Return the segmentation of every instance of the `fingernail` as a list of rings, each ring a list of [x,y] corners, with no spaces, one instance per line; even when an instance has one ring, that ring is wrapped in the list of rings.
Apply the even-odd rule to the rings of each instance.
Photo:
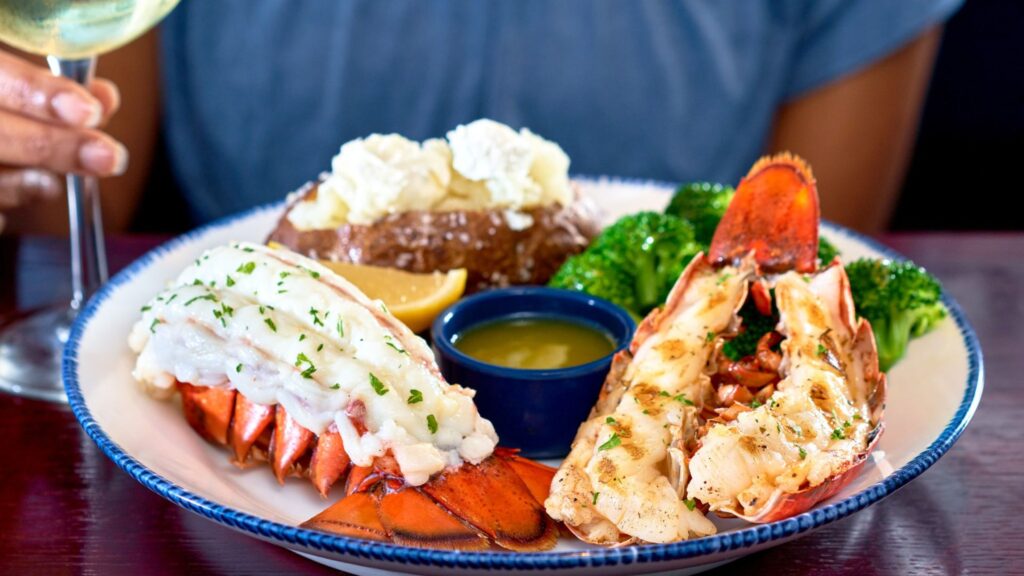
[[[128,163],[128,153],[126,148],[119,143],[114,143],[98,140],[93,140],[82,146],[79,151],[79,160],[82,167],[91,172],[101,175],[111,175],[116,176],[124,173]]]
[[[22,176],[22,185],[34,190],[41,198],[51,198],[57,196],[61,191],[60,182],[56,176],[50,172],[39,170],[24,170]]]
[[[61,92],[52,99],[51,104],[54,111],[59,118],[72,125],[86,127],[96,127],[102,119],[102,109],[97,101],[88,99],[78,94],[70,92]]]

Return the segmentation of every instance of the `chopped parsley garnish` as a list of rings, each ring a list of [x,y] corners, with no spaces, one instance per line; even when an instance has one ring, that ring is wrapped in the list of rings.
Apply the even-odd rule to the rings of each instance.
[[[832,431],[831,438],[834,440],[845,439],[845,434],[843,430],[839,428],[837,428]]]
[[[242,251],[249,253],[253,252],[254,250],[253,248],[249,247],[246,247],[242,248]]]
[[[320,343],[317,348],[316,351],[319,352],[323,350],[324,344],[322,343]]]
[[[242,369],[242,365],[240,362],[236,367],[236,373],[241,373]]]
[[[802,447],[799,447],[799,455],[801,460],[802,460],[806,459],[807,454],[806,450]]]
[[[384,313],[390,315],[390,312],[387,307],[382,300],[379,303],[380,307]]]
[[[227,287],[231,287],[235,285],[235,281],[233,279],[230,275],[226,275],[226,285]]]
[[[312,278],[317,279],[321,278],[320,277],[320,273],[309,269],[302,266],[300,266],[301,269],[309,274]]]
[[[673,401],[674,400],[688,406],[694,406],[694,403],[685,396],[686,395],[681,393],[673,397]]]
[[[407,351],[401,348],[394,344],[393,340],[390,336],[386,335],[384,337],[385,344],[393,349],[399,353],[402,354],[408,355]]]
[[[198,279],[194,279],[192,283],[193,286],[201,286],[203,285],[202,281],[197,278]]]
[[[388,389],[380,379],[376,377],[373,373],[369,373],[369,380],[372,387],[377,394],[381,396],[385,395],[388,391]]]
[[[820,357],[824,357],[828,355],[828,350],[824,345],[819,343],[817,347],[817,355]]]
[[[336,328],[339,335],[339,337],[344,338],[345,334],[344,330],[343,321],[339,318]]]
[[[250,261],[240,265],[235,272],[246,274],[251,274],[254,270],[256,265],[254,261]]]
[[[336,383],[330,386],[330,388],[334,390],[336,390],[340,389],[340,384],[338,383]]]
[[[315,326],[319,326],[323,327],[324,325],[319,316],[319,311],[312,307],[310,307],[309,314],[311,315],[313,324]]]
[[[852,424],[848,421],[844,421],[842,426],[843,426],[844,430],[846,428],[849,428],[851,425]]]
[[[150,329],[151,333],[155,333],[155,328],[158,324],[163,323],[158,319],[154,319],[150,325]]]
[[[709,343],[713,341],[715,337],[715,333],[711,331],[708,331],[705,338],[706,342],[710,342]]]
[[[144,313],[145,312],[151,310],[152,307],[150,305],[146,305],[142,307],[140,311]]]
[[[259,307],[259,312],[262,316],[265,312],[265,307],[261,305]]]
[[[171,295],[171,297],[166,300],[166,303],[169,304],[179,296],[177,295],[179,294],[175,293]]]
[[[750,404],[750,408],[755,409],[763,405],[762,404],[761,402],[755,399],[756,400],[751,401]]]
[[[213,302],[217,301],[216,300],[216,296],[212,294],[204,294],[206,295],[197,296],[192,298],[185,302],[184,306],[189,306],[195,302],[201,300],[205,300]]]
[[[306,335],[304,333],[299,335],[298,341],[301,342],[306,339]]]
[[[312,374],[316,372],[316,367],[307,356],[303,353],[298,353],[296,361],[294,366],[299,367],[305,363],[308,367],[301,372],[302,377],[308,379],[312,378]]]
[[[419,403],[423,401],[423,396],[420,390],[415,389],[411,389],[410,394],[407,400],[407,404],[414,404]]]
[[[592,504],[596,506],[600,493],[598,492],[592,492],[593,497],[592,502]]]
[[[854,414],[853,417],[854,420],[862,420],[862,418],[860,414]]]
[[[272,319],[268,318],[265,318],[264,321],[267,326],[274,332],[278,332],[275,324]]]
[[[615,424],[616,422],[616,421],[613,417],[609,416],[606,419],[606,423],[609,424]]]
[[[696,507],[697,503],[695,499],[686,499],[685,498],[684,503],[689,511],[694,511]]]
[[[290,274],[291,273],[287,271],[284,271],[280,272],[279,276],[282,280],[289,276]]]
[[[604,451],[609,450],[618,446],[621,445],[621,440],[617,433],[613,433],[611,437],[605,442],[599,446],[598,451]]]
[[[436,434],[438,428],[438,424],[434,415],[433,414],[429,414],[426,419],[428,428],[432,434]]]
[[[721,285],[725,283],[728,279],[732,277],[732,273],[725,273],[718,278],[716,282],[717,285]]]
[[[660,396],[665,397],[669,397],[671,396],[667,391],[663,390],[662,389],[659,393]]]

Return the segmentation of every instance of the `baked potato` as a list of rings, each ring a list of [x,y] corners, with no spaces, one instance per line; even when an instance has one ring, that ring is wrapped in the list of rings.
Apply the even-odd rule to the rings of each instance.
[[[489,288],[519,284],[545,284],[568,257],[584,250],[600,230],[596,207],[576,190],[574,201],[565,206],[555,203],[514,212],[497,209],[436,211],[414,210],[390,214],[370,224],[345,223],[333,229],[298,230],[287,216],[297,202],[314,199],[320,183],[313,183],[293,195],[287,209],[268,239],[310,257],[335,261],[393,267],[419,273],[463,268],[467,270],[467,293]]]

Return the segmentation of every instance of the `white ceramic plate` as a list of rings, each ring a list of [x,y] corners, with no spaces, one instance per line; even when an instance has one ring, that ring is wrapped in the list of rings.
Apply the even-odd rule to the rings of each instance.
[[[117,465],[160,495],[211,520],[293,550],[321,562],[360,573],[375,573],[376,569],[442,574],[478,572],[487,569],[521,570],[542,568],[615,574],[638,574],[687,568],[699,570],[784,541],[863,509],[923,472],[951,447],[971,417],[982,393],[982,358],[977,339],[954,301],[947,299],[951,317],[929,335],[912,343],[907,357],[890,372],[885,433],[862,473],[835,497],[797,517],[757,527],[738,521],[716,521],[721,532],[715,536],[668,545],[651,545],[604,549],[565,539],[551,553],[463,552],[415,549],[334,536],[295,527],[327,506],[307,482],[290,481],[282,488],[264,466],[242,471],[229,464],[227,453],[204,442],[189,428],[176,403],[157,401],[143,394],[131,378],[134,357],[125,341],[140,308],[203,250],[235,240],[263,241],[276,222],[282,205],[262,207],[200,228],[153,250],[116,276],[92,299],[75,324],[65,352],[64,377],[70,404],[88,434]],[[669,187],[659,183],[602,179],[580,181],[586,193],[604,209],[606,221],[642,209],[662,209],[669,197]],[[846,260],[861,256],[895,256],[884,248],[845,229],[827,224],[822,232],[837,245]]]

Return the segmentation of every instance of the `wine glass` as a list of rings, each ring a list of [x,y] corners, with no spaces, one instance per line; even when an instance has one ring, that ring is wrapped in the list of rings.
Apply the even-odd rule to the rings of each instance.
[[[68,304],[41,309],[22,316],[0,328],[0,389],[18,395],[67,402],[60,375],[61,356],[71,323],[86,301],[107,279],[107,273],[98,184],[95,178],[69,173],[67,180],[71,249],[72,301]],[[0,40],[23,51],[46,56],[51,72],[84,85],[89,83],[94,73],[97,56],[121,46],[141,35],[162,19],[177,4],[179,0],[0,0]]]

